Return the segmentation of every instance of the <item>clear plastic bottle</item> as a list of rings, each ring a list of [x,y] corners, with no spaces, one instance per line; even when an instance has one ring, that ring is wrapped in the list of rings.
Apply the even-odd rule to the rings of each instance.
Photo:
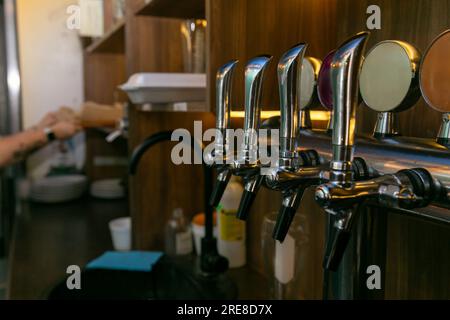
[[[193,250],[192,233],[190,226],[187,223],[182,209],[178,208],[173,211],[172,218],[168,222],[165,229],[165,250],[166,254],[171,255],[186,255],[191,254]]]

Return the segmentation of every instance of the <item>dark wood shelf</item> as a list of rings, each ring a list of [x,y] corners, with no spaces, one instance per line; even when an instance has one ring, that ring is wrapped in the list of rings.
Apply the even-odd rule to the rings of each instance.
[[[96,40],[85,49],[88,54],[99,53],[125,53],[125,20],[118,22],[118,23],[100,38]]]
[[[138,15],[152,16],[165,17],[175,18],[194,19],[205,19],[205,0],[150,0],[150,1],[137,10],[135,14]]]

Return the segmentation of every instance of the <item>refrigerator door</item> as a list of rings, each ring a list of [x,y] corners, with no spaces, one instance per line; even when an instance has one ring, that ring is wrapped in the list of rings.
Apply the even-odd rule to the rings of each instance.
[[[19,64],[16,25],[16,0],[0,0],[0,136],[15,133],[21,131],[21,84]],[[12,166],[8,168],[0,169],[0,256],[7,255],[13,222],[16,211],[15,180],[20,174],[20,168]]]

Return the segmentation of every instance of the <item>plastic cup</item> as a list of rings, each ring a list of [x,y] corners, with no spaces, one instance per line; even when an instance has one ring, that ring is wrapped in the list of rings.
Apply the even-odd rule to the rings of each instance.
[[[131,251],[131,217],[125,217],[123,218],[116,219],[109,222],[109,226],[111,234],[114,249],[117,251]]]

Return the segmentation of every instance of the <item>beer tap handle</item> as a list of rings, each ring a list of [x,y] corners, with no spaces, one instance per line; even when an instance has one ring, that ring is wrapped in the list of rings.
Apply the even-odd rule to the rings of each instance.
[[[249,60],[245,68],[245,107],[244,130],[244,139],[242,147],[243,154],[242,154],[244,162],[256,163],[258,159],[258,138],[257,131],[260,127],[261,111],[261,104],[262,88],[265,71],[270,62],[273,57],[266,55],[261,55]]]
[[[332,137],[333,153],[332,160],[330,166],[330,181],[341,184],[348,184],[352,182],[352,165],[355,133],[356,111],[359,99],[359,77],[362,65],[364,51],[370,34],[369,32],[361,32],[348,40],[342,45],[337,50],[333,57],[331,68],[331,80],[333,89],[333,133]]]
[[[238,63],[238,60],[232,60],[219,68],[216,75],[216,128],[220,133],[222,139],[216,139],[216,146],[218,143],[222,143],[222,148],[226,143],[226,131],[230,125],[231,102],[232,96],[232,82],[235,69]]]
[[[216,126],[217,134],[215,143],[214,158],[217,162],[218,158],[222,161],[222,165],[218,169],[218,173],[215,186],[212,191],[209,203],[214,209],[219,204],[231,176],[230,170],[226,168],[225,164],[223,163],[227,158],[227,149],[226,132],[229,127],[231,107],[231,98],[233,74],[238,62],[237,60],[233,60],[220,67],[216,76]]]
[[[300,110],[298,102],[298,97],[300,93],[298,89],[301,78],[302,63],[305,52],[307,48],[307,44],[302,43],[293,47],[282,56],[278,65],[278,77],[280,100],[281,123],[280,124],[280,166],[285,167],[293,168],[294,164],[293,161],[297,158],[296,147],[296,139],[298,135],[300,127]]]

